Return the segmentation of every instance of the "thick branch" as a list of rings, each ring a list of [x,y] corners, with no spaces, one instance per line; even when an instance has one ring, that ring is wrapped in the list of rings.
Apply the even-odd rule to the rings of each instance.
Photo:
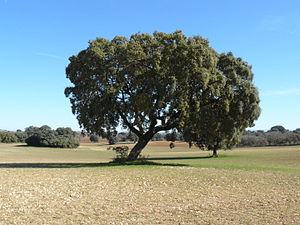
[[[125,124],[129,129],[139,137],[141,137],[144,135],[138,130],[129,122],[124,114],[119,111],[121,110],[118,110],[118,112]]]

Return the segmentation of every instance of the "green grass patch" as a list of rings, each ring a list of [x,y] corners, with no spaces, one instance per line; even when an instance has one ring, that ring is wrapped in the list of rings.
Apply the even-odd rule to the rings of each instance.
[[[210,152],[200,150],[196,148],[190,148],[182,144],[174,149],[170,150],[167,143],[161,143],[158,145],[155,143],[150,143],[142,153],[146,160],[121,163],[110,163],[115,156],[115,152],[107,150],[108,145],[96,143],[89,143],[83,144],[77,149],[59,149],[30,147],[19,144],[0,144],[0,167],[20,167],[28,165],[28,167],[35,166],[50,167],[90,167],[121,166],[187,166],[201,168],[234,169],[247,170],[270,171],[280,171],[285,172],[300,173],[300,146],[276,147],[250,148],[238,148],[233,150],[219,151],[219,158],[212,158]]]
[[[276,171],[289,172],[300,173],[300,147],[299,146],[295,147],[287,147],[259,148],[237,149],[230,151],[219,151],[220,157],[214,158],[207,156],[194,156],[190,153],[186,153],[187,157],[181,156],[177,153],[173,158],[164,156],[159,158],[153,158],[153,160],[165,163],[171,162],[176,163],[181,163],[192,167],[205,168],[230,169],[254,170],[265,171]],[[199,155],[203,155],[204,153],[199,152]]]

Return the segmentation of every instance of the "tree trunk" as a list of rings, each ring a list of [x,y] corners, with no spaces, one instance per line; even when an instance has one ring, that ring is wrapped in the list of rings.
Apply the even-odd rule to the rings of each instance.
[[[213,157],[218,157],[217,151],[217,147],[215,145],[213,148]]]
[[[127,158],[127,160],[132,161],[137,159],[141,152],[151,139],[151,137],[149,138],[140,138],[137,143],[132,149],[129,154]]]

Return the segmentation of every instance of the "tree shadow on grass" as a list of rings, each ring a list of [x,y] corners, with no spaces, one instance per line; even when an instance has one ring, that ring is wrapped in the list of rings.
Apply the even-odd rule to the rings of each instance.
[[[44,149],[54,149],[52,150],[58,149],[71,150],[75,150],[78,148],[64,148],[58,147],[42,146],[37,146],[22,144],[20,145],[16,145],[13,147],[20,148],[29,148]]]
[[[148,166],[146,165],[155,166],[178,166],[180,167],[185,166],[189,166],[185,164],[169,163],[162,163],[147,161],[130,161],[128,162],[123,162],[119,163],[115,162],[101,163],[0,163],[0,168],[78,168],[107,167],[128,166]]]
[[[146,159],[149,160],[178,160],[193,159],[206,159],[213,158],[213,156],[191,156],[189,157],[151,157]]]

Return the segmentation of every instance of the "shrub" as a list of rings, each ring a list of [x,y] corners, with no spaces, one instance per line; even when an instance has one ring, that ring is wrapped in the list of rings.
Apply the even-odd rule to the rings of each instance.
[[[35,134],[40,132],[40,128],[38,127],[31,126],[24,129],[26,130],[24,131],[27,135],[29,137]]]
[[[281,126],[278,126],[280,125],[272,127],[269,131],[265,132],[260,130],[256,131],[245,131],[238,146],[275,146],[292,145],[296,145],[300,144],[300,133],[300,129],[297,129],[293,131],[290,131]]]
[[[16,143],[18,142],[18,138],[16,137],[14,133],[6,131],[0,131],[0,142],[5,143]]]
[[[99,137],[97,135],[93,134],[89,137],[89,138],[91,142],[99,142]]]
[[[175,147],[175,143],[173,142],[172,141],[169,145],[170,149],[173,149]]]
[[[131,132],[129,132],[127,138],[128,140],[134,142],[135,144],[138,140],[138,136],[135,134]]]
[[[129,147],[127,146],[118,146],[116,147],[109,147],[108,150],[112,150],[116,152],[116,158],[113,160],[116,162],[121,162],[126,161],[128,155]]]
[[[25,129],[25,132],[30,135],[29,136],[25,141],[28,145],[32,146],[45,147],[69,148],[77,148],[79,145],[79,141],[75,138],[75,134],[77,134],[70,128],[57,128],[56,130],[52,130],[49,126],[43,126],[39,128],[35,127],[30,127]]]
[[[280,125],[276,125],[276,126],[271,127],[270,132],[276,132],[285,133],[287,131],[284,127]]]
[[[119,140],[117,136],[118,134],[116,130],[112,131],[103,132],[102,137],[107,139],[109,144],[112,145],[116,144]]]
[[[293,132],[299,134],[300,134],[300,128],[298,128],[293,131]]]
[[[164,140],[164,136],[160,133],[157,133],[153,136],[152,141],[163,141]]]
[[[18,140],[18,142],[25,142],[26,138],[28,138],[28,137],[27,133],[20,130],[18,130],[14,133]]]
[[[270,131],[272,132],[267,132],[266,137],[268,141],[269,145],[281,145],[285,144],[285,134],[284,134],[279,131]]]
[[[268,142],[266,138],[261,136],[249,135],[245,135],[243,136],[242,137],[240,143],[239,142],[238,146],[264,146],[268,145]]]
[[[113,145],[117,143],[118,141],[117,137],[115,136],[108,136],[107,139],[109,143],[109,145]]]

